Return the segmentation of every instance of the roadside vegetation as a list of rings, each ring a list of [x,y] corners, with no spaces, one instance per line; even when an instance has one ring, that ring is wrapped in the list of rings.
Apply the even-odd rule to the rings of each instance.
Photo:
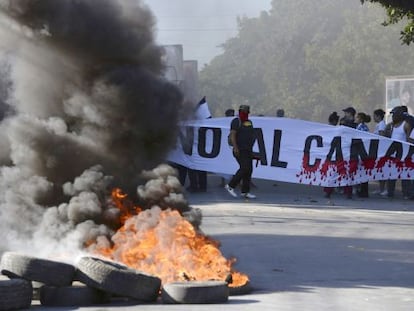
[[[384,8],[377,4],[366,2],[362,5],[360,0],[320,0],[318,4],[305,0],[272,0],[272,9],[256,18],[239,17],[238,22],[238,34],[222,44],[223,53],[215,58],[200,71],[200,92],[207,97],[213,116],[223,116],[226,108],[237,108],[239,104],[250,103],[253,115],[275,116],[277,108],[283,108],[287,116],[307,120],[326,122],[331,111],[339,111],[348,106],[354,106],[357,110],[371,114],[373,110],[384,107],[385,97],[385,76],[414,75],[413,45],[404,44],[400,36],[406,18],[401,22],[389,23],[387,27],[382,26],[389,16]]]

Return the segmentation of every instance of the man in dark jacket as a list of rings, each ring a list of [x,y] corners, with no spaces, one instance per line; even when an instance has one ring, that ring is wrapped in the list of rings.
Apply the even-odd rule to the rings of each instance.
[[[345,113],[344,117],[341,118],[339,122],[340,124],[341,125],[353,128],[356,128],[357,126],[355,119],[356,110],[352,107],[347,107],[349,108],[343,109],[344,114]]]
[[[355,121],[355,117],[356,111],[353,107],[349,107],[342,110],[345,114],[344,117],[340,119],[340,125],[346,126],[349,127],[356,129],[357,125]],[[344,190],[344,194],[348,199],[352,199],[353,186],[344,186],[343,189]]]
[[[241,194],[246,198],[253,199],[257,197],[250,193],[251,178],[253,170],[253,156],[252,151],[255,138],[255,134],[253,124],[249,119],[250,107],[247,105],[241,105],[239,108],[239,115],[231,121],[230,136],[233,148],[233,155],[236,159],[239,165],[239,169],[226,186],[225,189],[234,197],[238,197],[234,189],[242,181]]]

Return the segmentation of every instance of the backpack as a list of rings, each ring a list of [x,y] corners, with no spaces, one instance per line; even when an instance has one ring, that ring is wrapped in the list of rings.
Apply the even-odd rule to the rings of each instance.
[[[228,145],[232,147],[233,147],[233,145],[231,139],[231,133],[229,133],[228,136],[227,141],[228,139]],[[237,118],[239,122],[239,129],[241,126],[241,122],[240,118]]]

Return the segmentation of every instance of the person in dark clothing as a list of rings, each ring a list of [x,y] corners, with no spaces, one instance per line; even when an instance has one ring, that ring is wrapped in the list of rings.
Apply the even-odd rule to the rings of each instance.
[[[231,123],[230,134],[230,138],[232,142],[233,150],[233,155],[236,159],[239,165],[239,168],[228,184],[224,188],[234,197],[238,196],[233,189],[242,181],[241,194],[246,198],[253,199],[257,197],[250,193],[251,178],[253,170],[253,159],[252,150],[255,139],[255,134],[252,121],[248,118],[250,111],[250,107],[247,105],[241,105],[239,108],[239,116],[233,119]]]
[[[340,124],[341,125],[353,128],[355,128],[357,127],[357,123],[355,121],[355,117],[356,111],[353,107],[349,107],[345,109],[343,109],[344,114],[345,113],[344,117],[341,118],[339,122]]]
[[[231,108],[230,108],[226,110],[225,113],[225,117],[234,117],[235,115],[235,110]]]
[[[337,125],[339,121],[339,115],[336,113],[338,112],[333,112],[329,115],[328,120],[328,124],[330,125],[337,126]],[[326,198],[330,198],[335,188],[336,187],[324,187],[323,190],[325,192],[325,196]]]
[[[404,120],[409,124],[411,128],[414,128],[414,116],[409,114],[408,111],[408,107],[404,105],[402,107],[401,105],[402,112],[403,110]]]
[[[277,109],[276,113],[276,117],[283,117],[285,116],[285,112],[284,109]]]
[[[186,188],[187,190],[188,191],[193,193],[196,192],[206,192],[207,190],[207,172],[198,170],[188,169],[188,175],[190,183],[190,186]]]
[[[339,120],[339,114],[338,116],[337,112],[333,112],[329,115],[328,120],[328,124],[331,125],[336,126],[338,124]]]
[[[340,119],[340,125],[346,126],[349,127],[356,129],[357,125],[355,121],[355,117],[356,111],[353,107],[349,107],[342,110],[345,113],[344,117]],[[353,190],[352,186],[343,186],[344,194],[348,199],[352,199],[352,190]]]
[[[185,184],[188,168],[184,166],[177,163],[172,162],[168,162],[169,165],[177,170],[178,176],[177,176],[181,185],[184,186]]]
[[[203,192],[207,192],[207,171],[196,170],[188,168],[188,174],[190,185],[186,189],[189,193]],[[198,103],[195,111],[195,115],[196,119],[207,119],[212,118],[205,95]]]

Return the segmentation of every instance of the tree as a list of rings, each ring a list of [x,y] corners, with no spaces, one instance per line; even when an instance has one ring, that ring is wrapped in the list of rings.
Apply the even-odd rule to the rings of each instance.
[[[384,11],[373,4],[362,6],[359,0],[320,0],[317,7],[307,0],[273,0],[271,11],[262,13],[259,18],[240,18],[238,35],[223,44],[223,52],[200,72],[201,92],[208,96],[213,115],[222,116],[227,108],[236,108],[241,104],[247,103],[252,104],[252,113],[275,116],[277,108],[284,108],[287,116],[309,120],[325,122],[332,111],[340,111],[347,106],[352,105],[359,111],[370,113],[384,104],[385,77],[391,75],[405,75],[414,73],[414,60],[409,46],[400,44],[398,37],[399,25],[392,25],[382,30],[377,26],[385,17]]]
[[[407,23],[403,29],[400,33],[400,39],[402,43],[408,45],[414,41],[414,2],[411,0],[361,0],[361,3],[368,2],[376,2],[380,3],[384,7],[385,7],[387,12],[388,18],[382,25],[386,26],[397,23],[405,19]]]

